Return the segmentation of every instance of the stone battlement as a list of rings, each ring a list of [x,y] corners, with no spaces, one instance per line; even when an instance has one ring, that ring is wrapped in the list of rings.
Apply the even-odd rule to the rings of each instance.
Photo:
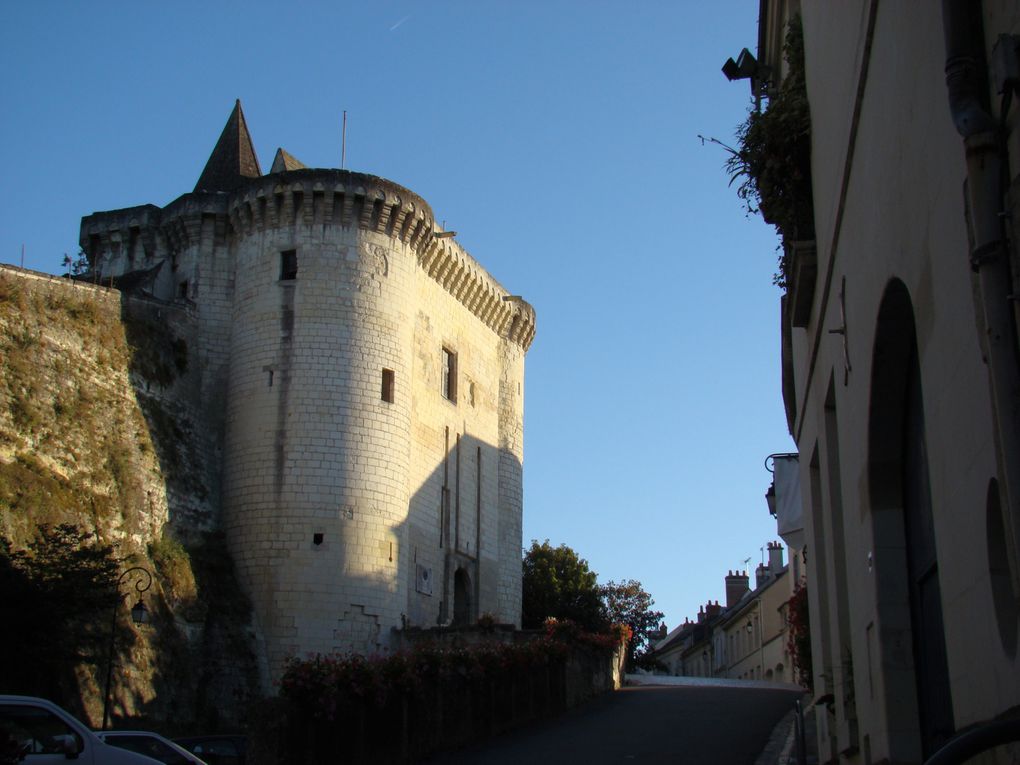
[[[535,334],[535,313],[533,307],[521,298],[511,295],[476,262],[466,251],[453,241],[434,238],[419,256],[419,264],[426,273],[496,333],[528,350]]]
[[[300,224],[353,226],[397,239],[417,251],[430,239],[435,226],[433,213],[428,204],[414,193],[392,182],[376,176],[335,169],[299,169],[251,180],[233,194],[228,205],[231,223],[236,233],[247,235],[257,231]]]
[[[156,252],[158,236],[173,255],[199,243],[205,220],[214,219],[213,236],[220,245],[228,233],[243,236],[299,225],[340,225],[390,237],[412,249],[424,271],[497,334],[527,350],[535,335],[535,312],[528,303],[508,293],[478,262],[452,239],[437,237],[434,215],[428,203],[408,189],[378,176],[337,169],[301,169],[250,179],[231,193],[195,192],[182,195],[164,208],[148,205],[96,213],[83,218],[79,243],[91,261],[116,245],[131,251],[133,240],[140,239],[145,251]]]

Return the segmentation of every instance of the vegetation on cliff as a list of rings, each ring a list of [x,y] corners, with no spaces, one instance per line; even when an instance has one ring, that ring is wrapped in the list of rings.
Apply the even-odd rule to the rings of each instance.
[[[130,355],[116,305],[108,296],[59,284],[37,283],[0,273],[0,356],[5,361],[0,372],[0,395],[6,404],[0,411],[0,529],[17,545],[28,545],[40,524],[72,523],[113,541],[145,534],[146,480],[159,474],[146,423],[133,400],[127,374]]]
[[[177,396],[167,395],[188,370],[188,347],[151,307],[124,302],[117,292],[0,268],[0,520],[0,571],[5,593],[16,593],[21,615],[14,623],[32,623],[7,635],[4,654],[24,658],[21,690],[49,695],[96,723],[101,715],[101,688],[107,657],[95,644],[107,645],[116,590],[104,579],[136,564],[146,567],[156,578],[145,599],[154,623],[141,629],[131,626],[126,607],[120,612],[114,679],[114,713],[189,720],[214,728],[218,715],[234,716],[257,683],[249,632],[249,603],[240,593],[222,535],[197,527],[170,527],[170,514],[182,505],[201,505],[208,491],[201,474],[192,468],[202,461]],[[50,633],[60,646],[36,637],[33,625]],[[49,658],[45,673],[33,658],[37,650]],[[81,569],[82,561],[92,561],[98,567]]]

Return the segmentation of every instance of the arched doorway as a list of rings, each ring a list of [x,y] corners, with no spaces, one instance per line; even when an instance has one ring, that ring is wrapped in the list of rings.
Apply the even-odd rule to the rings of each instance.
[[[470,584],[470,579],[466,570],[462,568],[458,568],[454,576],[454,597],[453,624],[459,626],[470,624],[471,619]]]
[[[874,571],[881,659],[888,730],[917,730],[917,741],[890,741],[892,759],[916,759],[908,750],[918,750],[924,760],[953,734],[954,724],[948,670],[929,475],[923,391],[913,310],[906,286],[895,279],[888,284],[880,307],[873,351],[871,398],[869,410],[869,494],[874,545]],[[911,645],[911,655],[905,656],[900,646]],[[901,703],[905,698],[914,700],[916,706]]]

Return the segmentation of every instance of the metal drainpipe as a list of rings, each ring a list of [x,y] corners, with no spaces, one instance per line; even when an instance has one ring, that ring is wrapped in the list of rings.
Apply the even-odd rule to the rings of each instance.
[[[1017,355],[1016,327],[1013,312],[1011,271],[1003,221],[1003,192],[1000,175],[1001,161],[996,122],[984,105],[985,90],[983,41],[981,37],[981,5],[970,0],[942,0],[942,11],[946,53],[945,73],[951,113],[958,132],[963,137],[966,157],[968,197],[975,249],[970,254],[972,266],[977,272],[984,318],[1003,520],[1010,542],[1007,546],[1014,596],[1020,597],[1020,495],[1020,365]]]
[[[764,681],[766,669],[764,653],[764,616],[762,608],[762,598],[760,595],[757,604],[759,623],[758,628],[759,649],[760,679]]]

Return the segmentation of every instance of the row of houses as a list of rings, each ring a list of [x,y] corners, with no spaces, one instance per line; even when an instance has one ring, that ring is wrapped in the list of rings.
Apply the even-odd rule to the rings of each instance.
[[[752,590],[747,571],[729,571],[725,578],[726,603],[708,602],[700,608],[695,622],[688,619],[652,646],[652,657],[671,675],[791,682],[794,676],[787,644],[786,610],[796,579],[791,573],[791,565],[783,562],[783,546],[778,542],[769,542],[767,560],[757,567]]]

